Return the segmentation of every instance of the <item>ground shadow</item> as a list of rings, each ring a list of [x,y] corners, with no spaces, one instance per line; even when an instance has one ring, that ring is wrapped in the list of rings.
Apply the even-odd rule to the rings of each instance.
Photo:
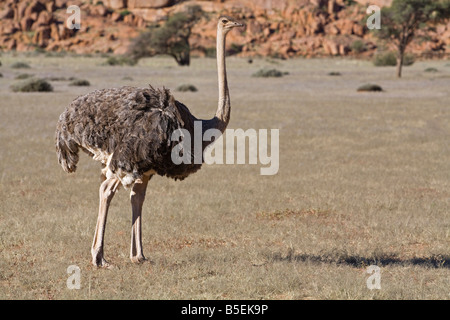
[[[275,253],[271,254],[269,258],[273,261],[305,262],[309,263],[326,264],[347,265],[353,267],[359,268],[371,265],[384,266],[416,266],[439,269],[450,269],[450,256],[432,255],[434,256],[420,258],[402,259],[392,255],[385,254],[372,256],[373,257],[365,257],[353,255],[341,254],[323,254],[319,255],[303,254],[296,254],[292,252],[288,252],[287,254]]]

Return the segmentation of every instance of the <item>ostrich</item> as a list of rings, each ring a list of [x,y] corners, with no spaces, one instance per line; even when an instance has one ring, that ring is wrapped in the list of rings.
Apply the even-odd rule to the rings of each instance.
[[[60,116],[56,128],[55,141],[58,160],[64,171],[68,173],[75,172],[79,157],[79,148],[85,152],[95,160],[102,163],[102,181],[99,191],[99,213],[91,250],[93,265],[99,267],[110,267],[104,256],[104,235],[109,206],[114,195],[121,185],[130,190],[130,198],[132,209],[132,224],[130,258],[133,263],[140,263],[146,260],[143,254],[141,231],[141,213],[148,182],[154,174],[181,180],[200,169],[201,164],[196,163],[175,165],[171,158],[171,150],[178,142],[171,141],[171,135],[176,130],[185,129],[194,137],[194,121],[201,121],[202,133],[209,129],[217,129],[224,133],[230,119],[230,99],[227,81],[225,61],[225,43],[227,34],[232,28],[245,26],[228,16],[220,16],[217,26],[217,59],[219,94],[218,106],[215,116],[208,120],[201,120],[192,115],[186,106],[173,97],[168,89],[126,87],[97,90],[75,99]],[[212,142],[203,142],[202,146],[203,150]]]

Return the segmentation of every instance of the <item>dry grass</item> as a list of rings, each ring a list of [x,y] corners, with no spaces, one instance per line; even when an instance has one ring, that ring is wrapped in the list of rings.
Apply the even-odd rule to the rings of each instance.
[[[449,96],[450,70],[442,68],[445,62],[426,62],[443,71],[437,74],[423,74],[424,63],[418,62],[405,70],[404,78],[397,80],[393,68],[375,68],[368,62],[345,60],[302,60],[280,61],[277,67],[290,72],[288,77],[268,79],[250,77],[255,71],[270,66],[270,62],[256,59],[249,65],[245,59],[229,58],[228,67],[233,110],[230,128],[280,128],[280,169],[276,176],[259,176],[260,165],[209,165],[181,183],[155,176],[150,183],[143,218],[144,252],[151,262],[133,266],[129,260],[131,212],[127,193],[121,190],[113,200],[106,231],[106,258],[117,267],[112,270],[95,269],[90,264],[90,249],[97,213],[100,165],[83,155],[76,175],[66,175],[57,164],[53,139],[56,121],[66,105],[78,95],[100,88],[127,85],[176,87],[179,83],[195,83],[199,90],[196,94],[173,92],[198,117],[211,117],[217,105],[215,59],[193,60],[190,68],[177,68],[173,59],[157,58],[140,61],[139,67],[125,66],[119,68],[103,66],[101,57],[27,57],[37,77],[69,78],[72,74],[91,80],[95,87],[73,87],[63,81],[52,82],[54,93],[14,93],[8,88],[16,72],[8,67],[21,58],[4,54],[0,90],[0,144],[0,299],[443,299],[450,299],[450,234],[449,205],[450,199]],[[366,267],[371,264],[381,266],[381,290],[368,290]],[[81,267],[81,290],[69,290],[66,286],[68,265]],[[357,93],[355,89],[366,82],[378,83],[387,90],[383,94]],[[342,77],[328,77],[327,70],[340,72]],[[133,80],[122,80],[125,74],[133,74]]]

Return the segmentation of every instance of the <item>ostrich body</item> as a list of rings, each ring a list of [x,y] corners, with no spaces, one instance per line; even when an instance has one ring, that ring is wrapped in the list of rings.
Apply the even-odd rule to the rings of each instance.
[[[94,159],[103,163],[102,176],[104,180],[99,189],[100,202],[98,219],[91,251],[93,265],[107,268],[109,265],[104,258],[103,242],[108,209],[114,195],[120,185],[131,189],[130,196],[132,208],[132,225],[130,258],[132,262],[138,263],[145,260],[142,248],[141,225],[141,214],[148,181],[155,174],[181,180],[200,169],[201,165],[196,163],[175,165],[171,158],[172,148],[179,142],[171,141],[171,135],[175,130],[185,129],[194,137],[194,121],[202,121],[202,133],[209,129],[218,129],[223,133],[227,126],[230,118],[230,99],[228,89],[225,64],[225,42],[227,33],[233,28],[244,26],[228,17],[221,16],[217,26],[217,59],[219,90],[219,99],[217,111],[214,117],[208,120],[198,119],[192,115],[186,106],[174,99],[169,90],[164,89],[126,87],[98,90],[77,98],[71,103],[61,115],[57,124],[55,139],[58,162],[67,173],[75,172],[79,157],[79,149],[83,150]],[[203,150],[211,142],[203,142]]]

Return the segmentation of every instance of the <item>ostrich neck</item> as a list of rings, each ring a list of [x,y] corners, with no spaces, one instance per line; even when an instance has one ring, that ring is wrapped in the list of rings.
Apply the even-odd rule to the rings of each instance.
[[[225,49],[226,35],[219,28],[217,35],[217,49],[216,47],[217,55],[218,79],[219,94],[218,107],[216,114],[217,118],[222,121],[225,127],[218,129],[223,132],[228,124],[230,116],[230,98],[228,88],[226,71],[225,54]]]
[[[206,121],[203,130],[214,129],[218,129],[223,133],[228,125],[230,117],[230,98],[228,88],[226,71],[225,56],[225,52],[226,34],[220,28],[217,31],[217,47],[216,45],[217,57],[218,83],[219,91],[218,107],[214,118]]]

